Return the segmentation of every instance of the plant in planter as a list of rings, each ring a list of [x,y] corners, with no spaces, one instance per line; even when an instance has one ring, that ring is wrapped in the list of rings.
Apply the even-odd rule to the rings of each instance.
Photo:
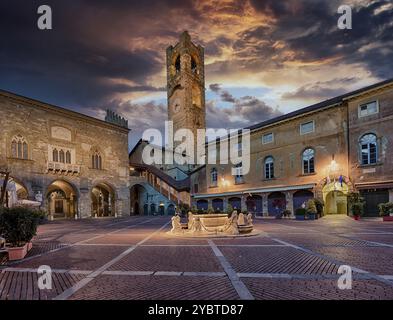
[[[42,210],[34,210],[33,212],[34,216],[38,219],[38,223],[40,224],[44,224],[47,220],[48,216],[47,212],[46,212]]]
[[[295,216],[296,220],[305,220],[306,213],[306,209],[304,208],[297,208],[295,212]]]
[[[389,202],[387,203],[382,203],[378,205],[379,209],[379,215],[383,217],[383,221],[393,221],[393,202]]]
[[[229,218],[232,214],[234,210],[233,206],[230,204],[229,205],[228,203],[227,208],[225,212],[226,214],[227,212],[228,216]]]
[[[179,209],[181,213],[182,217],[184,217],[188,215],[186,214],[190,211],[190,207],[189,205],[185,203],[181,203],[179,207]]]
[[[319,198],[315,198],[313,199],[317,210],[317,215],[319,218],[323,216],[324,214],[324,204],[323,200],[317,199]]]
[[[307,218],[311,220],[315,220],[316,218],[317,213],[318,213],[316,205],[314,199],[310,199],[309,201],[308,199],[306,206],[306,210]]]
[[[347,195],[349,210],[350,212],[353,216],[355,220],[359,220],[362,215],[363,215],[364,211],[364,207],[365,203],[364,198],[360,197],[360,193],[354,192],[352,192]]]
[[[23,259],[32,246],[31,244],[31,240],[36,234],[38,224],[39,220],[36,214],[31,210],[26,208],[16,207],[8,209],[9,208],[3,209],[3,210],[0,216],[0,233],[6,240],[8,250],[9,260],[16,260]]]
[[[284,210],[282,214],[284,216],[282,217],[289,218],[292,214],[292,212],[290,210],[286,209],[287,210]]]

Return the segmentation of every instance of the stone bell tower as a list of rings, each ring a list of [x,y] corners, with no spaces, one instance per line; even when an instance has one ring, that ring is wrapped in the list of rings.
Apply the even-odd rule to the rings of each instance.
[[[204,65],[204,48],[199,45],[195,45],[191,40],[190,36],[186,30],[181,34],[179,43],[174,46],[167,47],[167,84],[168,106],[168,119],[173,122],[174,132],[183,128],[190,129],[194,134],[195,139],[194,144],[196,146],[196,133],[197,129],[205,129],[205,88]]]

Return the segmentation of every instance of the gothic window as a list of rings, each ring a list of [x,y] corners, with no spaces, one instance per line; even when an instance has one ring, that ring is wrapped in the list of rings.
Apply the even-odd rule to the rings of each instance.
[[[28,159],[28,145],[25,139],[20,135],[13,137],[11,144],[11,154],[13,158],[24,159]]]
[[[211,173],[211,185],[212,187],[216,187],[218,182],[218,175],[217,170],[216,168],[212,168]]]
[[[274,161],[273,157],[270,156],[266,158],[264,163],[265,165],[265,179],[273,179],[274,177]]]
[[[102,158],[99,152],[97,150],[92,156],[92,167],[93,169],[102,170]]]
[[[377,162],[378,155],[377,144],[377,138],[375,134],[366,134],[362,136],[360,140],[361,162],[362,165],[376,164]]]
[[[302,155],[303,169],[303,173],[306,174],[311,174],[315,172],[315,167],[314,160],[315,152],[313,149],[309,148],[305,150],[304,151]]]
[[[52,153],[53,162],[59,162],[59,154],[57,149],[54,149]]]
[[[59,155],[59,162],[61,163],[65,163],[65,155],[63,150],[60,150]]]
[[[66,154],[66,162],[67,164],[71,164],[71,155],[70,151],[67,151]]]

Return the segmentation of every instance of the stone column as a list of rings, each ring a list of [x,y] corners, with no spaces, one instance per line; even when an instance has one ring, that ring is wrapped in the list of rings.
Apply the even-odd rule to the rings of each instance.
[[[262,196],[262,210],[263,216],[268,216],[268,195],[267,193],[263,193]]]
[[[92,210],[91,198],[88,190],[81,189],[80,193],[80,197],[78,200],[78,214],[80,218],[87,218],[91,216]]]
[[[241,197],[241,211],[243,212],[247,211],[247,205],[246,203],[247,195],[243,194]]]
[[[213,208],[212,203],[212,199],[210,198],[206,199],[208,200],[208,208]]]
[[[389,189],[389,202],[393,202],[393,189]]]
[[[287,193],[286,191],[286,209],[291,211],[291,216],[294,216],[294,212],[293,199],[293,193],[292,191],[288,191]]]
[[[225,212],[227,210],[228,206],[228,199],[229,198],[225,197],[223,199],[223,211]]]

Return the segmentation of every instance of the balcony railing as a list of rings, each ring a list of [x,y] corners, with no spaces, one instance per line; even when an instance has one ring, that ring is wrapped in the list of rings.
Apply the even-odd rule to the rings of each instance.
[[[48,162],[47,168],[48,170],[48,172],[58,173],[75,174],[80,174],[81,168],[79,165],[69,164],[54,162]]]

